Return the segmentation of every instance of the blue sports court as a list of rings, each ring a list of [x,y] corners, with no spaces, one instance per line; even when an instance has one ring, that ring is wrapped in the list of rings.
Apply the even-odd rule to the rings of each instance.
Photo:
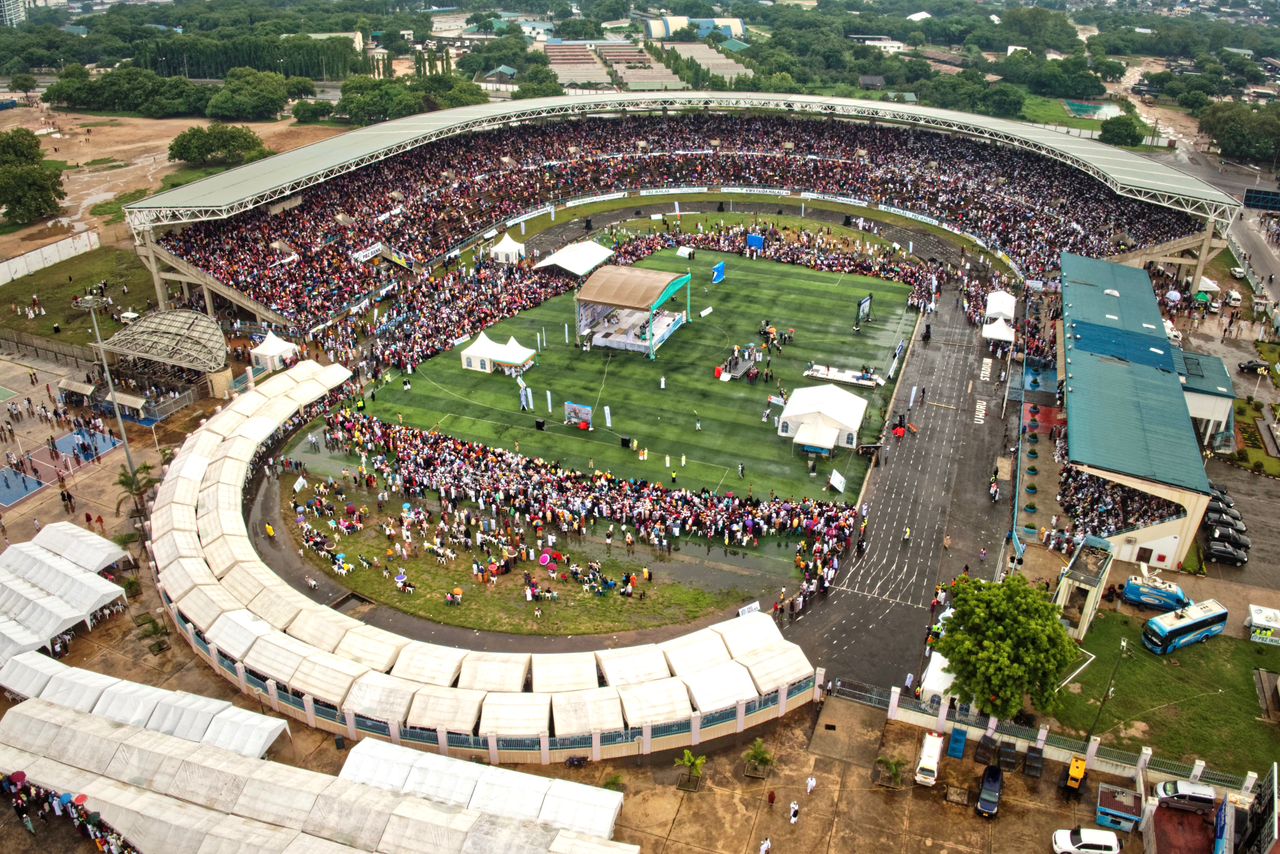
[[[52,483],[57,483],[56,472],[46,447],[40,446],[38,450],[31,450],[33,462],[39,478],[23,474],[10,467],[0,468],[0,505],[7,509]],[[120,444],[120,440],[88,431],[80,431],[76,433],[68,433],[54,441],[59,451],[70,456],[78,448],[77,438],[89,444],[88,456],[81,447],[81,465],[90,464],[99,456],[108,453]]]

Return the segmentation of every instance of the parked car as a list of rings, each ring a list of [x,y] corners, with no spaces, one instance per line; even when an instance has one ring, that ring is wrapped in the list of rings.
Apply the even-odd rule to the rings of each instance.
[[[1220,541],[1228,544],[1237,549],[1248,552],[1251,548],[1251,540],[1246,536],[1236,531],[1217,527],[1208,528],[1208,537],[1210,541]]]
[[[989,765],[985,769],[981,778],[980,790],[975,809],[978,814],[984,817],[991,818],[996,817],[1003,786],[1003,771],[998,765]]]
[[[1242,516],[1239,511],[1214,498],[1211,497],[1208,508],[1208,512],[1216,513],[1222,515],[1227,516],[1236,520],[1242,520]]]
[[[1226,490],[1216,486],[1211,483],[1211,500],[1215,500],[1229,507],[1234,507],[1235,503]]]
[[[1251,374],[1265,374],[1269,372],[1270,367],[1266,361],[1259,359],[1253,359],[1244,361],[1238,363],[1238,371],[1242,373]]]
[[[1205,546],[1205,558],[1211,562],[1233,565],[1239,567],[1244,566],[1248,560],[1248,554],[1221,540],[1210,540]]]
[[[1244,279],[1246,275],[1244,268],[1240,267],[1234,267],[1230,269],[1231,276],[1235,279],[1240,280]]]
[[[1244,534],[1248,530],[1243,522],[1227,515],[1210,510],[1206,512],[1202,525],[1206,528],[1213,527],[1218,527],[1231,529]]]
[[[1073,829],[1064,829],[1056,831],[1052,838],[1052,842],[1054,854],[1119,854],[1122,845],[1116,833],[1109,830],[1078,827]]]
[[[1203,815],[1213,810],[1216,800],[1216,793],[1212,786],[1180,780],[1158,783],[1153,788],[1153,795],[1159,800],[1159,807],[1185,810]]]

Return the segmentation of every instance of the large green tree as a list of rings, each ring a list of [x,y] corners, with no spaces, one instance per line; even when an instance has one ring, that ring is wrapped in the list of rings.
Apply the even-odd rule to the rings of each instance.
[[[564,95],[564,90],[558,81],[556,74],[548,68],[540,66],[534,66],[524,75],[516,79],[520,85],[512,95],[513,99],[523,99]]]
[[[1141,144],[1144,136],[1142,128],[1136,119],[1128,115],[1119,115],[1102,121],[1100,139],[1104,143],[1120,146],[1136,146]]]
[[[1039,711],[1052,711],[1061,672],[1075,658],[1076,648],[1060,622],[1060,611],[1043,592],[1030,587],[1022,576],[1014,575],[1002,583],[972,581],[957,585],[953,603],[953,611],[936,651],[948,659],[950,671],[956,676],[954,692],[959,696],[972,697],[979,710],[1006,720],[1022,710],[1026,696]]]
[[[283,75],[273,72],[263,72],[244,67],[232,69],[228,72],[225,85],[208,103],[207,114],[210,118],[228,121],[261,120],[273,119],[283,109],[288,97],[288,86]]]
[[[61,174],[42,165],[43,155],[38,138],[30,130],[19,128],[0,134],[0,205],[8,222],[25,225],[54,216],[59,212],[59,203],[66,195],[62,187]]]
[[[236,165],[265,156],[266,152],[261,139],[248,127],[227,125],[215,122],[207,127],[191,127],[174,138],[169,147],[169,159],[198,166],[213,165]]]

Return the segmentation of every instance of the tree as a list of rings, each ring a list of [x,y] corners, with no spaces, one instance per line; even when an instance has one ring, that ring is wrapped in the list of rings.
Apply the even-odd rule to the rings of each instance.
[[[211,118],[227,121],[262,120],[273,119],[283,108],[289,96],[284,76],[274,72],[261,72],[245,66],[228,71],[225,85],[208,102],[207,115]]]
[[[1074,659],[1077,650],[1060,622],[1061,612],[1042,592],[1030,587],[1022,576],[1014,575],[1002,583],[972,581],[956,585],[952,615],[935,650],[947,658],[950,670],[955,676],[955,695],[972,698],[980,710],[1000,718],[1011,718],[1022,710],[1028,694],[1034,707],[1044,712],[1053,710],[1058,682],[1064,668]]]
[[[9,86],[10,90],[21,92],[25,94],[35,90],[37,86],[36,78],[32,75],[28,73],[13,74],[10,79]]]
[[[0,208],[4,209],[6,219],[11,223],[25,225],[57,215],[59,211],[59,202],[67,195],[63,189],[60,173],[42,166],[16,164],[0,167]]]
[[[1121,115],[1102,121],[1100,140],[1105,143],[1120,146],[1133,146],[1140,145],[1144,137],[1143,129],[1133,117],[1128,115]]]
[[[979,97],[979,106],[982,112],[991,115],[1012,118],[1020,117],[1025,101],[1025,95],[1019,87],[1008,84],[999,84],[990,88]]]
[[[763,739],[757,736],[752,743],[749,749],[743,754],[743,758],[749,769],[753,768],[764,772],[775,763],[775,757],[767,748]]]
[[[323,101],[307,101],[303,100],[297,102],[293,108],[292,113],[296,121],[300,123],[313,123],[321,120],[332,114],[334,109],[331,103]]]
[[[694,756],[691,751],[686,748],[681,757],[674,760],[675,767],[682,767],[686,768],[688,776],[692,779],[700,778],[703,772],[703,768],[707,760],[707,756],[703,755]]]
[[[316,88],[313,80],[309,77],[297,76],[291,76],[286,78],[285,82],[287,97],[294,100],[306,97],[316,97]]]
[[[153,468],[151,463],[143,463],[135,468],[132,475],[126,466],[121,465],[115,484],[120,488],[121,493],[116,506],[116,513],[119,514],[122,505],[127,501],[132,501],[136,515],[142,515],[145,511],[144,501],[149,492],[160,482],[151,475]]]
[[[39,139],[33,132],[24,128],[16,128],[7,132],[0,132],[0,167],[11,166],[30,166],[37,165],[44,159]]]
[[[558,81],[556,74],[548,68],[541,66],[534,66],[522,77],[517,78],[520,84],[512,96],[513,99],[523,99],[564,95],[564,90]]]
[[[260,138],[250,128],[230,126],[215,122],[207,127],[191,127],[177,136],[171,143],[169,149],[169,159],[199,166],[216,164],[235,165],[259,158],[267,153]]]

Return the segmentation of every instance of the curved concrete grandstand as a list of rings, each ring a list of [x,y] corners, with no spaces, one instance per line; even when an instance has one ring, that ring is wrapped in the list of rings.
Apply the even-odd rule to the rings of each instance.
[[[644,93],[633,92],[496,102],[416,115],[372,126],[243,166],[126,206],[128,222],[137,232],[155,225],[223,218],[291,195],[306,188],[436,140],[526,122],[584,116],[675,111],[771,111],[910,126],[998,142],[1064,162],[1092,176],[1118,194],[1227,223],[1239,208],[1239,202],[1204,182],[1170,166],[1100,142],[1017,121],[913,105],[805,95],[710,92]]]
[[[242,394],[192,434],[167,469],[152,508],[149,543],[164,604],[185,638],[216,670],[247,693],[258,695],[274,709],[321,729],[355,738],[368,735],[435,749],[444,754],[487,758],[492,763],[546,763],[581,753],[596,759],[642,754],[700,743],[774,719],[816,697],[816,673],[799,646],[784,640],[770,616],[757,613],[720,623],[660,644],[567,654],[520,654],[461,649],[409,640],[319,605],[281,580],[256,554],[243,517],[244,491],[256,462],[269,441],[302,422],[351,376],[345,367],[306,361]]]

